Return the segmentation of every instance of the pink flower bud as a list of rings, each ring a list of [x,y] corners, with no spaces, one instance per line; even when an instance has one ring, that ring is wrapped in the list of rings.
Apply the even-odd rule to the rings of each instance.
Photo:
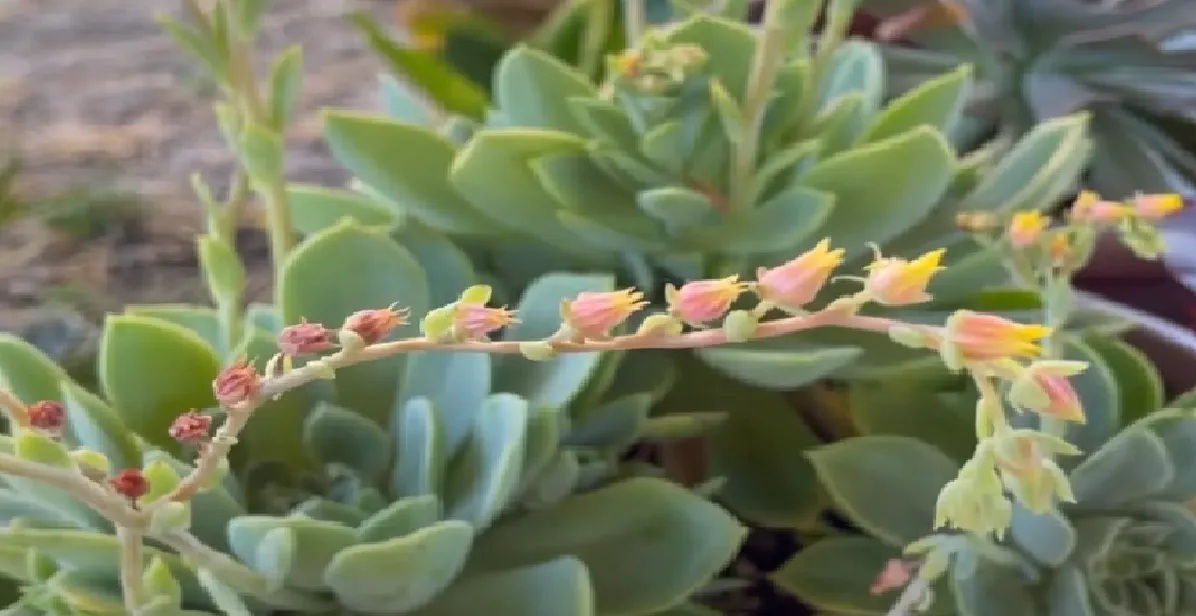
[[[1050,334],[1050,329],[1039,324],[1021,324],[998,316],[959,309],[948,318],[945,326],[942,351],[950,366],[953,362],[949,357],[959,362],[978,362],[1009,358],[1032,357],[1038,355],[1041,351],[1038,341]]]
[[[503,308],[489,308],[482,304],[476,303],[458,303],[454,308],[454,330],[468,340],[485,340],[489,334],[519,321],[515,318],[515,313]]]
[[[893,558],[887,561],[884,567],[875,578],[870,587],[869,592],[873,595],[881,595],[906,586],[910,581],[915,570],[915,565],[902,559]]]
[[[608,338],[611,330],[625,321],[632,314],[646,305],[642,293],[632,288],[609,292],[582,292],[574,300],[562,302],[561,315],[564,322],[580,338],[597,340]]]
[[[1184,205],[1183,199],[1180,195],[1173,193],[1169,194],[1139,194],[1133,200],[1133,206],[1136,213],[1143,218],[1152,219],[1161,219],[1182,209]]]
[[[899,306],[923,303],[933,299],[927,290],[931,277],[944,268],[939,265],[946,249],[931,251],[912,261],[896,258],[882,258],[877,248],[874,261],[867,266],[868,276],[865,281],[865,290],[870,298],[877,303],[889,306]]]
[[[1009,393],[1011,403],[1044,416],[1062,420],[1083,423],[1085,416],[1079,396],[1068,378],[1082,370],[1087,365],[1082,362],[1054,361],[1044,361],[1033,364],[1023,370],[1014,380]]]
[[[356,312],[347,317],[341,329],[351,331],[361,338],[366,344],[373,344],[380,341],[395,328],[407,323],[406,318],[408,313],[407,309],[396,310],[393,305],[387,308],[366,310]]]
[[[224,369],[213,382],[213,389],[217,402],[226,407],[234,407],[254,399],[259,392],[261,380],[254,366],[244,359],[240,359],[232,365]]]
[[[829,240],[823,239],[812,249],[786,263],[771,269],[761,268],[757,270],[756,292],[762,300],[788,311],[797,311],[814,299],[827,281],[833,270],[842,263],[845,251],[841,249],[830,250]]]
[[[191,443],[200,443],[206,441],[212,422],[212,417],[200,414],[194,411],[190,411],[174,419],[168,431],[169,435],[180,442]]]
[[[332,347],[331,334],[322,324],[309,323],[305,320],[299,324],[289,326],[282,329],[278,336],[277,342],[280,351],[287,355],[294,356],[301,356],[326,350]]]
[[[27,411],[31,427],[50,432],[58,432],[65,423],[66,415],[66,408],[58,401],[44,400],[30,405]]]
[[[739,281],[738,274],[724,278],[693,281],[685,284],[678,290],[670,285],[666,289],[666,298],[671,314],[692,325],[700,325],[716,319],[724,315],[739,296],[747,289],[748,285]]]
[[[1121,203],[1105,200],[1092,191],[1082,191],[1077,197],[1070,210],[1070,217],[1072,221],[1090,223],[1102,225],[1114,223],[1134,213],[1133,209]]]

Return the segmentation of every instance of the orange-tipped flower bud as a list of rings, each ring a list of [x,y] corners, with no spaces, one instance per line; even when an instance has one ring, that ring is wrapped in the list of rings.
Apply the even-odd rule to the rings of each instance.
[[[666,287],[666,299],[669,305],[669,310],[672,315],[692,325],[702,325],[723,316],[735,301],[747,288],[747,284],[739,281],[739,277],[737,275],[719,279],[698,280],[686,283],[679,289],[670,286]]]
[[[396,310],[394,305],[386,308],[366,310],[356,312],[347,317],[341,329],[353,332],[367,344],[373,344],[379,342],[394,329],[407,323],[406,318],[408,313],[407,309]]]
[[[331,332],[321,324],[315,323],[309,323],[304,320],[299,324],[289,326],[282,329],[278,336],[277,342],[279,350],[284,354],[297,357],[330,349],[333,345]]]
[[[515,313],[504,308],[489,308],[479,303],[462,303],[455,304],[453,311],[454,321],[454,330],[462,337],[468,340],[485,340],[489,334],[519,321],[515,318]]]
[[[831,250],[829,240],[825,238],[813,248],[790,261],[774,268],[758,268],[757,275],[756,292],[762,300],[790,312],[797,311],[813,300],[826,283],[834,269],[842,263],[845,251],[841,249]]]
[[[1083,423],[1085,419],[1081,401],[1069,378],[1085,369],[1087,365],[1083,362],[1069,361],[1040,361],[1026,367],[1014,380],[1009,393],[1010,402],[1015,405],[1044,416],[1072,422]]]
[[[930,280],[935,273],[944,269],[940,264],[946,249],[933,250],[912,261],[896,258],[882,258],[877,248],[875,260],[865,268],[869,274],[865,282],[865,290],[873,301],[886,306],[899,306],[923,303],[933,298],[927,291]]]
[[[1036,357],[1042,351],[1038,341],[1050,334],[1050,328],[1036,324],[1021,324],[998,316],[959,309],[947,319],[940,351],[947,366],[958,369],[965,363],[989,361],[1008,358]]]
[[[1039,239],[1050,221],[1038,211],[1025,211],[1014,214],[1009,227],[1008,236],[1012,245],[1017,248],[1024,248],[1033,244]]]
[[[608,338],[611,330],[624,322],[635,312],[647,305],[643,298],[643,294],[635,289],[626,289],[609,292],[582,292],[574,299],[561,302],[561,316],[563,321],[575,335],[582,338],[598,340]]]
[[[1070,219],[1076,222],[1085,222],[1103,225],[1115,223],[1120,220],[1134,214],[1134,209],[1118,202],[1104,200],[1093,191],[1082,191],[1072,205],[1070,212]]]
[[[1173,193],[1169,194],[1144,194],[1136,195],[1132,201],[1135,213],[1142,218],[1153,219],[1161,219],[1182,209],[1184,205],[1183,199],[1180,195]]]

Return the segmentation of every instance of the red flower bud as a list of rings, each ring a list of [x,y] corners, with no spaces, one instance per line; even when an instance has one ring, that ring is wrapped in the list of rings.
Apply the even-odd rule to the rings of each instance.
[[[258,394],[261,380],[254,366],[244,359],[240,359],[232,365],[224,369],[213,382],[213,391],[218,402],[225,407],[233,407],[253,399]]]
[[[189,411],[174,420],[168,431],[171,437],[181,442],[198,443],[206,440],[212,423],[212,417],[200,414],[194,411]]]
[[[134,469],[124,469],[108,480],[109,484],[115,492],[124,496],[133,501],[139,498],[147,493],[149,489],[149,483],[140,470]]]
[[[28,416],[32,427],[47,431],[59,431],[65,423],[66,413],[65,407],[57,401],[43,400],[28,406]]]
[[[280,351],[287,355],[300,356],[327,350],[332,347],[331,334],[322,324],[310,323],[304,321],[299,324],[289,326],[282,329],[278,336],[277,341]]]
[[[342,328],[351,331],[356,334],[367,344],[373,344],[378,342],[394,329],[407,323],[407,309],[396,310],[392,306],[387,308],[358,311],[346,318]]]

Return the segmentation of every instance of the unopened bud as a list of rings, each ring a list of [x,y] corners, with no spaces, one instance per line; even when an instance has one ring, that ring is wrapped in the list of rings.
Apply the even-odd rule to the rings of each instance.
[[[216,399],[223,407],[235,407],[253,400],[259,394],[261,379],[254,366],[247,360],[242,358],[223,370],[213,382],[213,391]]]
[[[611,330],[620,325],[634,313],[648,304],[643,299],[643,294],[634,288],[608,292],[582,292],[575,299],[562,301],[560,310],[562,319],[574,336],[582,339],[601,340],[609,338]]]
[[[813,301],[819,292],[825,285],[834,269],[842,263],[845,253],[844,249],[831,250],[829,240],[824,239],[813,248],[790,261],[774,268],[758,268],[755,293],[763,300],[791,314],[797,313],[807,304]]]
[[[729,343],[740,343],[745,342],[751,339],[759,325],[759,321],[751,311],[743,310],[736,310],[727,314],[723,324],[723,329]]]
[[[66,409],[60,402],[49,400],[43,400],[30,405],[27,412],[32,427],[52,433],[57,433],[65,423],[66,415]]]
[[[879,249],[875,249],[875,257],[873,262],[867,266],[868,276],[864,284],[869,297],[878,304],[889,306],[903,306],[923,303],[933,299],[926,289],[933,275],[945,268],[940,266],[941,260],[945,253],[945,248],[931,251],[912,261],[896,258],[885,258],[880,255]]]
[[[174,419],[168,431],[169,435],[177,441],[193,444],[201,443],[207,440],[212,421],[212,417],[200,414],[194,411],[190,411]]]
[[[526,358],[533,361],[546,361],[556,357],[556,350],[551,344],[545,341],[527,341],[519,343],[519,349],[522,355]]]
[[[676,318],[667,314],[656,314],[646,317],[637,329],[636,336],[651,337],[661,336],[664,337],[680,335],[684,329],[684,324]]]
[[[149,482],[139,469],[124,469],[111,478],[108,483],[115,492],[134,502],[146,494],[150,487]]]
[[[74,449],[69,454],[81,471],[86,476],[94,481],[99,481],[106,477],[110,471],[110,463],[106,456],[99,452],[87,449]]]
[[[365,310],[356,312],[347,317],[341,330],[349,330],[358,336],[367,344],[375,344],[387,336],[391,331],[407,322],[408,309],[396,309],[394,305],[386,308]]]
[[[303,321],[299,324],[289,326],[282,329],[278,336],[277,342],[279,350],[286,355],[295,356],[302,356],[327,350],[333,347],[331,339],[331,332],[321,324]]]
[[[478,341],[487,340],[489,335],[505,327],[520,322],[515,317],[515,313],[505,308],[490,308],[478,303],[456,303],[453,313],[454,319],[453,328],[455,335],[461,339]]]
[[[747,284],[739,281],[738,275],[718,279],[696,280],[685,284],[679,289],[669,285],[666,289],[666,299],[669,305],[669,310],[672,315],[694,326],[701,326],[724,315],[739,296],[748,288]]]

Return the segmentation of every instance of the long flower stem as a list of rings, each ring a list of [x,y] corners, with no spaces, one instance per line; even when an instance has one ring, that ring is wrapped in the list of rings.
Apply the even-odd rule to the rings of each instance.
[[[744,133],[732,140],[733,148],[730,193],[732,211],[741,211],[749,206],[754,192],[753,182],[759,149],[760,134],[768,100],[773,88],[777,72],[786,53],[782,3],[774,0],[768,2],[743,102],[742,112]]]
[[[645,0],[624,0],[624,14],[625,34],[628,48],[634,48],[642,36],[647,26],[646,7]]]
[[[118,525],[135,526],[140,525],[141,517],[122,497],[108,490],[74,470],[27,461],[12,455],[0,453],[0,474],[5,474],[33,479],[62,489]]]
[[[144,559],[142,537],[142,531],[118,524],[116,530],[116,535],[120,543],[120,579],[125,608],[128,613],[132,614],[146,603],[146,599],[143,582],[144,566]]]
[[[11,424],[10,429],[19,428],[27,428],[31,425],[27,406],[12,394],[4,389],[0,389],[0,407],[2,407]]]

